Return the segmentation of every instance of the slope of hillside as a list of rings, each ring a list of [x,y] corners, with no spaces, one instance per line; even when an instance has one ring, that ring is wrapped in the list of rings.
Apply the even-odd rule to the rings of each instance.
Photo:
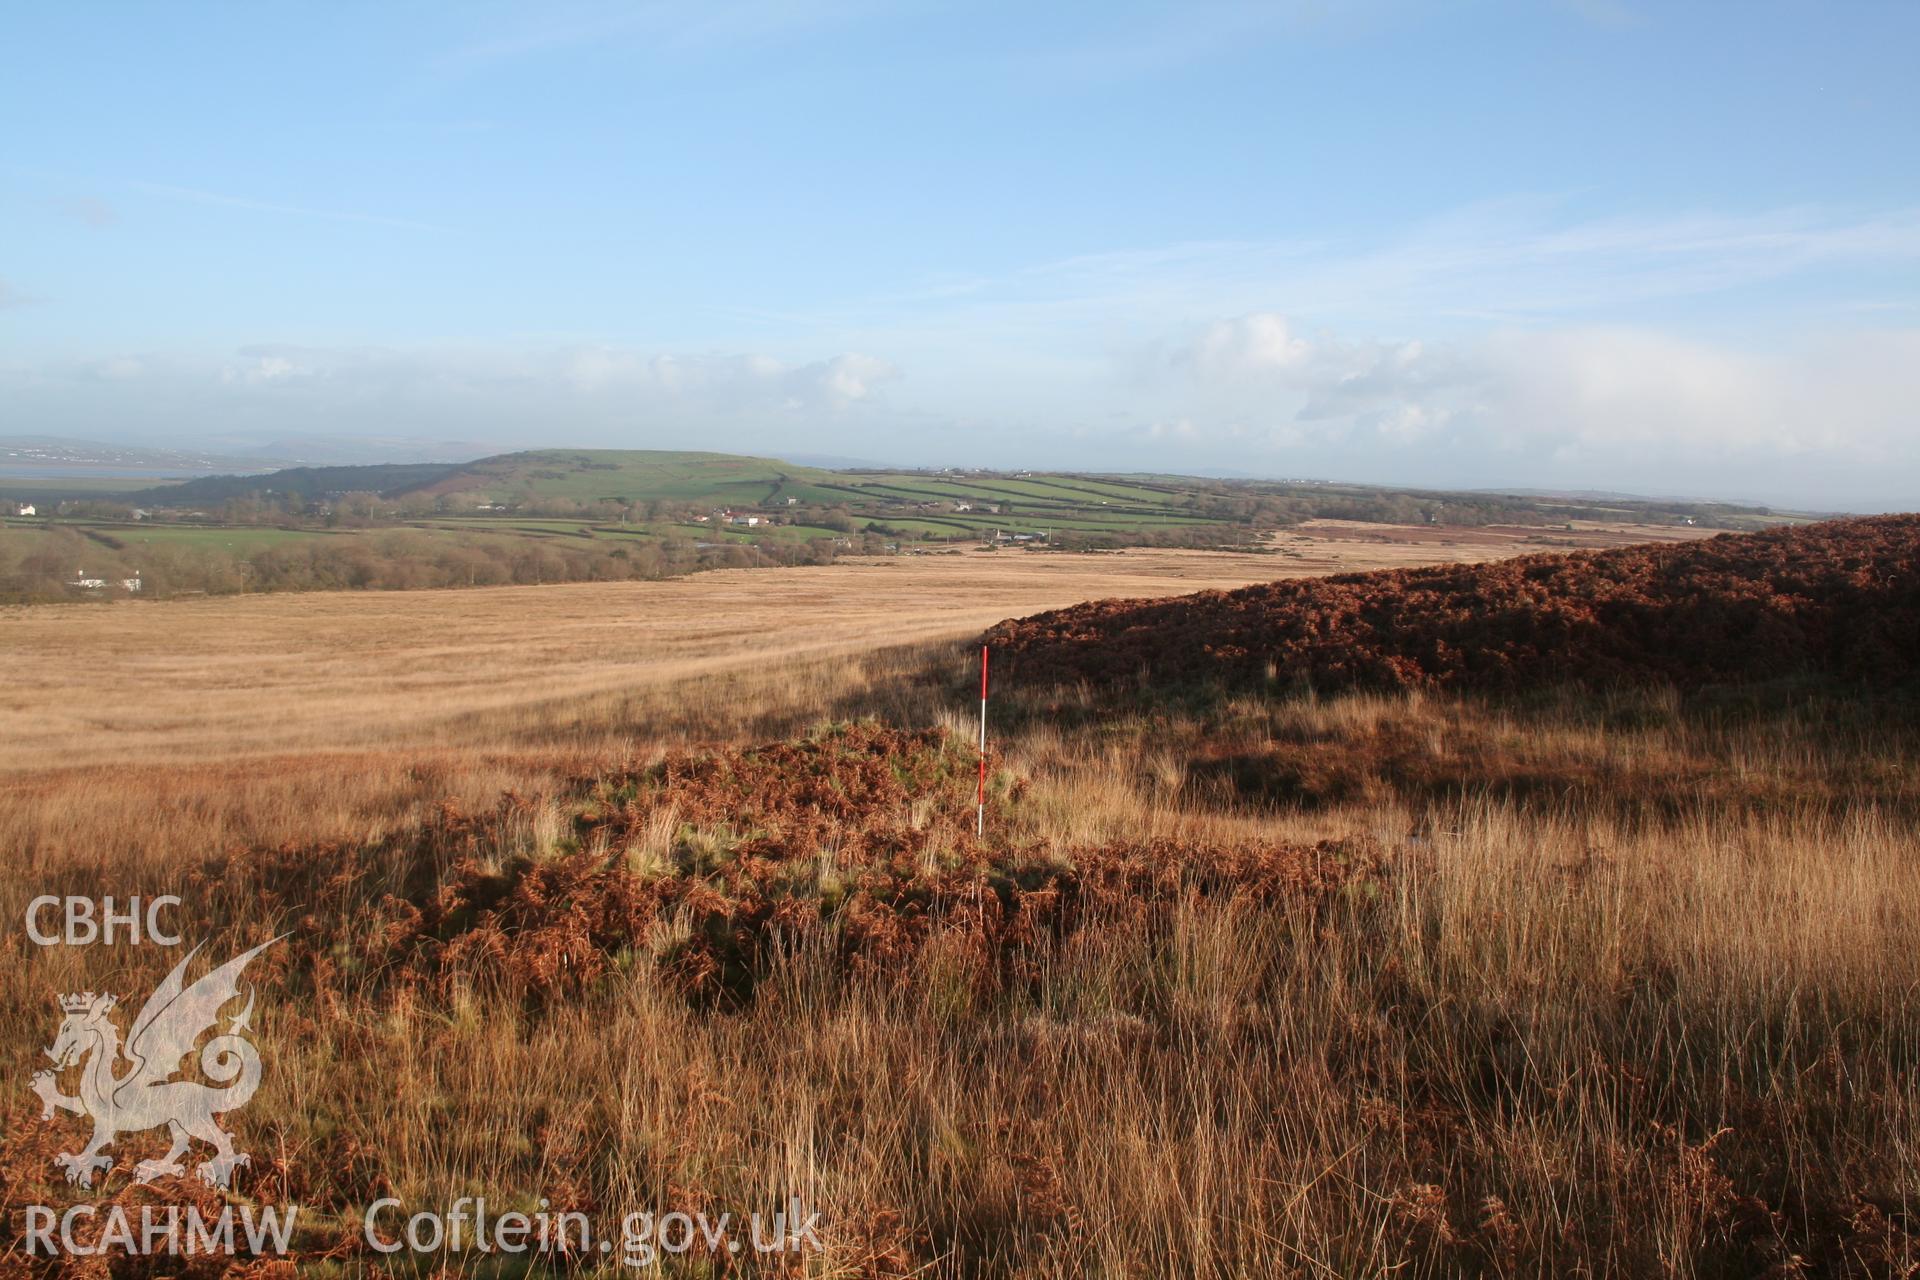
[[[772,458],[699,451],[559,448],[500,454],[470,462],[301,467],[269,473],[211,476],[128,494],[125,501],[162,510],[204,509],[231,501],[262,501],[289,523],[326,514],[347,493],[371,496],[353,504],[355,520],[414,519],[428,511],[449,516],[584,518],[633,526],[647,521],[686,522],[722,507],[764,517],[755,526],[729,532],[755,541],[794,526],[811,526],[814,536],[866,533],[895,543],[976,540],[1075,550],[1144,545],[1255,547],[1268,532],[1321,518],[1429,527],[1434,532],[1501,525],[1572,532],[1576,521],[1746,528],[1799,518],[1759,509],[1631,501],[1604,507],[1503,497],[1292,481],[1232,481],[1195,477],[968,469],[828,470]],[[41,493],[22,489],[5,494],[31,502]],[[687,525],[679,533],[713,533]]]
[[[1319,687],[1516,689],[1560,682],[1594,684],[1670,680],[1683,686],[1814,673],[1866,681],[1899,680],[1920,670],[1920,516],[1904,515],[1831,522],[1675,545],[1637,546],[1599,552],[1533,556],[1489,564],[1386,571],[1282,582],[1163,600],[1099,601],[998,625],[987,636],[1021,682],[1180,683],[1213,679],[1232,685],[1306,682]]]
[[[520,452],[479,459],[415,488],[433,494],[472,493],[503,503],[529,499],[695,502],[749,506],[796,496],[807,502],[831,501],[830,496],[813,488],[814,483],[830,478],[828,473],[772,459],[698,451],[557,449]]]
[[[395,463],[363,465],[289,468],[265,473],[208,475],[125,494],[125,500],[140,504],[179,507],[198,505],[210,506],[239,499],[272,495],[291,495],[307,501],[342,492],[399,493],[432,484],[458,468],[445,463]]]

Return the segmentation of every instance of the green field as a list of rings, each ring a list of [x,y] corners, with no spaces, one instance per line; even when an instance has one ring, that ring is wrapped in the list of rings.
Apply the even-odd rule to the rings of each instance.
[[[368,553],[449,560],[443,549],[478,549],[497,558],[540,548],[577,562],[624,554],[630,563],[682,562],[706,548],[753,544],[782,564],[832,550],[877,551],[909,544],[952,544],[985,541],[1072,549],[1138,545],[1244,546],[1268,531],[1319,515],[1394,523],[1484,524],[1598,517],[1743,526],[1768,517],[1758,510],[1521,495],[1455,494],[1304,481],[1231,481],[1179,476],[931,470],[827,470],[766,458],[693,451],[550,449],[501,455],[469,463],[297,468],[261,475],[213,476],[118,496],[105,492],[52,505],[68,528],[67,554],[95,546],[133,556],[145,547],[224,552],[236,557],[307,541],[410,531],[434,541],[381,544]],[[729,514],[755,515],[764,522],[751,528],[727,522]],[[135,524],[125,518],[136,503],[157,518]]]
[[[525,519],[508,516],[460,516],[409,522],[405,527],[470,534],[615,541],[638,539],[676,538],[713,541],[728,540],[750,541],[769,540],[795,542],[844,536],[832,529],[802,523],[796,516],[787,524],[746,528],[685,520],[633,521],[621,524],[589,519]]]
[[[838,473],[757,458],[696,452],[555,450],[507,455],[462,466],[350,468],[208,478],[133,494],[161,511],[208,511],[193,524],[142,525],[142,538],[191,545],[233,544],[216,510],[224,502],[288,494],[323,503],[329,492],[315,485],[401,483],[383,494],[391,502],[500,509],[408,521],[410,527],[525,536],[690,536],[717,541],[797,541],[873,530],[891,535],[945,540],[1053,532],[1122,540],[1145,531],[1203,527],[1220,523],[1190,511],[1195,491],[1145,486],[1107,478],[926,472]],[[749,510],[778,522],[752,528],[695,522],[692,515]],[[324,531],[252,529],[244,537],[256,545]],[[555,509],[581,510],[578,520],[555,516]],[[817,523],[830,511],[834,523]]]
[[[942,540],[1046,531],[1120,539],[1146,531],[1199,527],[1220,523],[1190,511],[1200,486],[1146,485],[1109,478],[973,472],[835,472],[768,459],[706,452],[598,450],[544,450],[505,455],[447,469],[443,475],[394,494],[505,508],[498,516],[524,531],[590,537],[580,526],[547,518],[560,504],[614,504],[626,510],[638,533],[644,518],[659,519],[661,506],[677,508],[677,533],[717,541],[789,541],[838,536],[865,529]],[[715,524],[703,527],[690,517],[729,509],[758,512],[779,522],[751,529]],[[831,511],[835,523],[814,523]],[[590,528],[611,530],[605,519]]]
[[[62,499],[128,495],[151,488],[155,482],[151,476],[55,475],[0,473],[0,502],[51,503]]]
[[[11,518],[4,520],[6,538],[20,540],[16,545],[25,553],[50,545],[57,533],[71,534],[104,551],[123,554],[136,552],[142,547],[227,550],[239,555],[313,539],[351,537],[358,531],[167,523],[70,520],[53,521]]]

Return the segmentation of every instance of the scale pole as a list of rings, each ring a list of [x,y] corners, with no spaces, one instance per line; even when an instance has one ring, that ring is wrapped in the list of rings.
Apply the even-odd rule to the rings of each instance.
[[[986,755],[986,724],[988,689],[988,647],[982,644],[980,661],[981,683],[979,732],[979,778],[977,808],[977,838],[984,839],[984,806],[987,768]]]

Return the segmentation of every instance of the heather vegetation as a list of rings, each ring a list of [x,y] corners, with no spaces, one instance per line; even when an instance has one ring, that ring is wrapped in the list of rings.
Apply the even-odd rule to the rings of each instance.
[[[1218,681],[1236,687],[1303,684],[1318,688],[1523,690],[1570,682],[1600,689],[1616,683],[1672,682],[1683,687],[1802,674],[1877,684],[1909,679],[1920,665],[1920,516],[1887,516],[1717,537],[1699,542],[1512,559],[1490,565],[1433,567],[1293,580],[1165,601],[1099,601],[1002,625],[992,636],[1027,680],[1129,682],[1160,686]]]

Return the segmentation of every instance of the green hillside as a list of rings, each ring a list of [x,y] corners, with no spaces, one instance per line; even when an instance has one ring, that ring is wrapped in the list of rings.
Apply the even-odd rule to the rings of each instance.
[[[718,510],[766,514],[771,523],[748,530],[727,528],[724,536],[763,539],[868,531],[910,540],[947,541],[997,535],[1126,542],[1183,530],[1204,541],[1213,529],[1221,542],[1235,540],[1233,515],[1219,508],[1226,487],[1209,480],[1169,482],[1028,473],[832,471],[766,458],[697,451],[554,449],[512,453],[445,468],[402,488],[381,487],[388,497],[407,500],[433,499],[445,513],[495,511],[516,517],[577,515],[639,520],[641,506],[686,522]],[[248,478],[257,489],[275,478]],[[723,532],[709,521],[711,535]]]
[[[840,555],[930,554],[977,545],[1038,550],[1088,550],[1147,545],[1222,548],[1260,546],[1269,532],[1315,517],[1408,525],[1520,524],[1548,530],[1585,517],[1749,528],[1774,521],[1780,513],[1724,505],[1404,490],[1322,482],[1226,480],[1177,476],[965,470],[826,470],[769,459],[709,452],[553,449],[502,455],[470,463],[298,468],[261,475],[205,477],[130,494],[91,492],[43,502],[27,491],[11,496],[40,508],[31,517],[0,510],[0,603],[95,599],[125,588],[75,586],[73,578],[140,579],[142,597],[205,592],[404,588],[647,579],[711,568],[825,563]]]
[[[431,484],[457,468],[451,463],[404,463],[398,464],[290,468],[262,474],[206,476],[147,488],[126,494],[124,499],[137,505],[167,506],[210,505],[241,499],[285,494],[307,500],[345,492],[395,494]]]
[[[124,539],[113,522],[135,520],[135,506],[152,515],[140,538],[166,540],[154,524],[224,529],[243,524],[324,533],[402,525],[438,537],[504,539],[552,546],[649,538],[663,548],[682,540],[696,551],[745,543],[779,554],[801,547],[816,555],[982,542],[1062,549],[1155,545],[1227,547],[1257,544],[1266,532],[1317,516],[1402,524],[1562,523],[1575,518],[1650,519],[1734,527],[1767,518],[1763,512],[1650,502],[1593,503],[1536,497],[1448,493],[1302,481],[1253,481],[1174,476],[962,470],[828,470],[766,458],[700,451],[549,449],[499,455],[468,463],[299,468],[260,475],[206,477],[114,498],[64,502],[40,516],[95,524],[100,539]]]
[[[559,500],[586,502],[670,502],[749,506],[782,502],[791,495],[805,502],[829,502],[831,498],[817,483],[834,478],[832,473],[770,459],[719,453],[686,451],[565,449],[520,452],[488,458],[447,470],[448,474],[414,486],[414,491],[437,495],[466,494],[505,504]]]

